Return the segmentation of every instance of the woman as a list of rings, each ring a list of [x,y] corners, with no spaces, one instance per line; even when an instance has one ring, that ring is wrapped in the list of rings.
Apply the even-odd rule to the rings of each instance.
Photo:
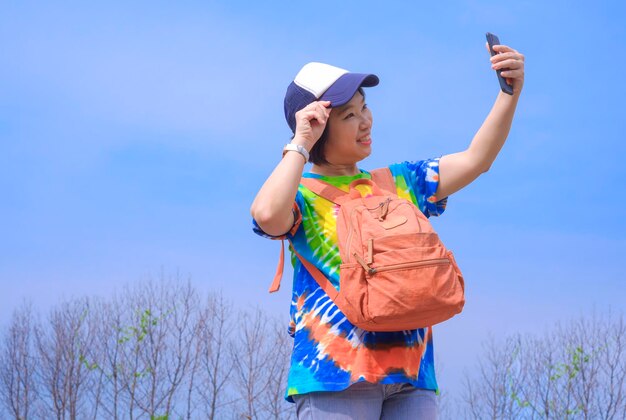
[[[298,260],[294,259],[294,276],[290,331],[294,341],[286,399],[295,401],[298,419],[431,419],[437,417],[437,384],[434,370],[432,328],[393,332],[368,332],[353,326],[338,309]],[[312,263],[338,288],[340,263],[335,226],[337,214],[334,204],[299,185],[301,177],[321,179],[345,191],[351,182],[360,178],[371,178],[371,174],[356,165],[371,154],[372,113],[366,104],[364,87],[376,86],[379,81],[376,75],[354,73],[322,63],[309,63],[303,67],[289,87],[285,97],[285,116],[294,136],[283,152],[283,158],[261,188],[251,207],[255,232],[263,236],[276,239],[288,237],[298,253]],[[490,168],[507,137],[524,81],[524,56],[513,49],[502,44],[493,47],[498,54],[491,57],[492,69],[507,69],[501,73],[513,87],[513,96],[499,92],[491,111],[465,151],[431,159],[390,165],[398,195],[411,201],[427,216],[438,216],[444,211],[448,196],[465,187]],[[302,173],[307,160],[313,164],[310,172]],[[361,194],[369,194],[366,186]]]

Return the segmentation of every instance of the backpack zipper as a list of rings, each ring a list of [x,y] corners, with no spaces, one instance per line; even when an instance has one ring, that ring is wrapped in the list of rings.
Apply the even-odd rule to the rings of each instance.
[[[359,264],[366,270],[369,275],[373,275],[379,272],[410,268],[433,265],[440,265],[449,264],[450,260],[447,258],[441,258],[425,260],[407,263],[394,264],[385,266],[375,267],[376,268],[370,267],[356,252],[352,254],[356,259]]]
[[[406,268],[410,268],[423,266],[434,265],[438,265],[449,264],[450,262],[448,258],[440,258],[434,259],[420,261],[409,263],[405,263],[383,266],[370,269],[372,274],[383,271],[387,271]]]

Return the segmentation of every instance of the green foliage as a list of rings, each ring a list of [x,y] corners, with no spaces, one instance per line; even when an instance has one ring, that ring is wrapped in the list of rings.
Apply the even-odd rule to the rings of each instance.
[[[576,346],[578,347],[568,349],[568,360],[564,363],[560,363],[550,366],[551,371],[556,371],[554,374],[550,375],[549,379],[552,383],[558,381],[562,378],[565,378],[568,382],[572,382],[580,372],[584,363],[588,363],[591,359],[591,355],[585,353],[581,346]],[[513,390],[511,393],[510,398],[521,408],[533,407],[530,402],[522,398]],[[574,415],[580,413],[584,407],[580,404],[573,408],[567,408],[564,412],[568,415]],[[550,406],[552,410],[556,410],[556,401],[551,401]]]
[[[582,364],[589,362],[591,356],[584,353],[582,347],[579,346],[574,349],[569,349],[568,352],[571,358],[565,363],[560,363],[550,367],[556,370],[555,374],[550,376],[550,381],[555,381],[565,376],[571,381],[577,376],[580,371]]]
[[[117,340],[119,344],[124,344],[130,342],[131,340],[139,347],[149,333],[150,329],[158,325],[159,323],[168,313],[164,313],[159,317],[153,316],[151,310],[147,309],[140,313],[141,314],[138,326],[131,326],[119,329],[118,331],[124,334],[123,336]],[[89,370],[101,369],[107,377],[111,378],[112,374],[103,371],[103,370],[96,362],[90,363],[84,355],[80,353],[79,362],[85,366]],[[133,372],[132,375],[136,378],[140,379],[155,372],[152,369],[148,368],[141,371]],[[115,369],[122,372],[124,369],[124,365],[118,364]],[[154,418],[158,419],[166,419],[167,417],[159,416]]]
[[[120,330],[124,335],[117,341],[121,344],[123,344],[134,338],[137,343],[141,343],[145,338],[149,331],[149,327],[154,327],[158,325],[160,319],[164,318],[166,314],[164,314],[160,317],[154,317],[149,309],[147,309],[142,312],[139,324],[139,326],[130,326]]]
[[[531,406],[529,401],[520,399],[516,391],[514,389],[511,393],[511,396],[510,396],[513,401],[518,404],[519,407],[524,408]]]
[[[99,368],[99,365],[96,363],[89,363],[89,362],[83,354],[80,354],[79,357],[79,362],[85,366],[89,371],[92,371]]]

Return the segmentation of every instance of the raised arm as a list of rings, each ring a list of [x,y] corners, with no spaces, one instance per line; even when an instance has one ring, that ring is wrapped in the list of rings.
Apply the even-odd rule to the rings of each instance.
[[[301,154],[297,152],[288,152],[279,163],[260,189],[251,206],[251,215],[265,233],[274,236],[278,236],[288,232],[295,220],[292,211],[293,205],[304,166],[306,162]],[[309,152],[321,135],[326,125],[331,110],[328,108],[330,101],[315,101],[296,113],[296,131],[291,143],[301,145]]]
[[[495,45],[493,49],[499,53],[491,57],[492,69],[507,69],[501,73],[513,87],[513,95],[509,95],[500,91],[489,114],[465,151],[442,156],[439,165],[439,183],[436,195],[437,199],[442,199],[458,191],[471,183],[482,173],[488,171],[501,149],[509,133],[518,100],[521,93],[524,81],[524,55],[505,45]]]

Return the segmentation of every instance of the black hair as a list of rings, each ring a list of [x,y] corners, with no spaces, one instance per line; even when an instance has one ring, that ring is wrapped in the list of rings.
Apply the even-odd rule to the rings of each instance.
[[[327,121],[325,128],[318,141],[314,145],[310,151],[310,155],[309,162],[310,162],[316,165],[329,164],[325,157],[325,147],[328,137],[329,127],[330,121]],[[357,91],[365,98],[365,93],[362,87],[359,87]],[[295,135],[295,133],[292,137],[292,140]]]

